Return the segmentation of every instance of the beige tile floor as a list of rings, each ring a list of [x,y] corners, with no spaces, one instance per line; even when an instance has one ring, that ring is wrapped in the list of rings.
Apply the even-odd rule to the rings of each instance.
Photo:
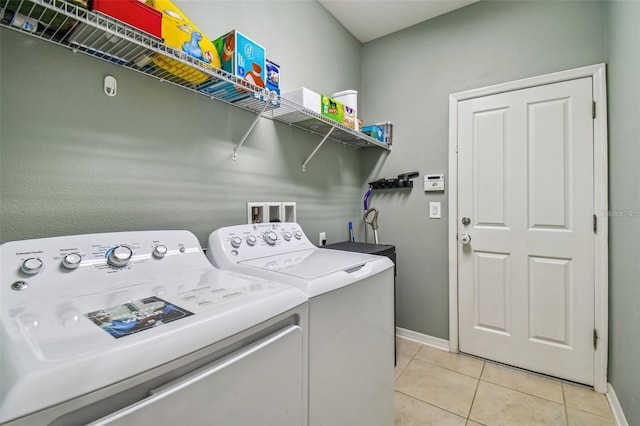
[[[397,338],[398,348],[395,389],[395,426],[459,425],[478,426],[508,425],[527,426],[532,425],[607,426],[616,424],[605,396],[588,389],[464,355],[451,353],[420,344],[404,338]]]

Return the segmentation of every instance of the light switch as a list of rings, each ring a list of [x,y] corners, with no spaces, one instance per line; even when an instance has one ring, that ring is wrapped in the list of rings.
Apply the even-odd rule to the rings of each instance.
[[[441,217],[441,203],[439,202],[430,202],[429,205],[429,217],[431,218],[440,219]]]

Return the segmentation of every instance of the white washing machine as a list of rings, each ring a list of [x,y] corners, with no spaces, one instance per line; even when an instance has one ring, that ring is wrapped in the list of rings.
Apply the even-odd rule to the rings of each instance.
[[[271,223],[233,226],[218,229],[210,235],[207,256],[216,267],[239,272],[288,284],[305,292],[309,298],[309,424],[313,426],[394,425],[394,316],[393,263],[387,257],[317,248],[307,239],[298,223]]]
[[[298,425],[307,423],[306,341],[307,299],[304,293],[284,285],[216,269],[207,260],[196,237],[188,231],[147,231],[84,235],[11,242],[0,245],[0,343],[0,424],[5,425],[236,425]]]

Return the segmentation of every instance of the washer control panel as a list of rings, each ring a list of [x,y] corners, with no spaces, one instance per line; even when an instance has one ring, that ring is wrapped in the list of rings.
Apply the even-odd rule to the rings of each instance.
[[[115,233],[81,235],[8,242],[0,245],[1,281],[1,295],[3,300],[14,297],[19,293],[34,297],[36,293],[44,297],[53,297],[60,291],[67,293],[88,293],[108,276],[111,282],[119,280],[114,274],[125,274],[119,279],[139,282],[148,280],[152,276],[178,274],[181,269],[208,266],[196,237],[188,231],[143,231]]]
[[[209,237],[207,256],[215,266],[223,267],[226,259],[230,262],[234,263],[245,260],[303,250],[316,248],[305,235],[299,224],[291,222],[278,222],[280,223],[247,224],[220,228],[214,231]]]

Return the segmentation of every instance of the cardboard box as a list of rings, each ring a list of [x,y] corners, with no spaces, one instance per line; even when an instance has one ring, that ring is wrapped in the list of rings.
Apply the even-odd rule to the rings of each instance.
[[[353,90],[346,90],[332,94],[332,98],[342,103],[344,107],[344,114],[342,123],[346,126],[350,128],[358,130],[357,109],[357,91]]]
[[[255,42],[236,30],[232,31],[212,41],[221,60],[221,69],[258,87],[264,88],[266,79],[265,66],[266,53],[264,47]],[[220,99],[232,102],[249,97],[251,92],[242,90],[230,83],[225,81],[205,84],[197,90],[208,94],[212,94]]]
[[[274,62],[266,58],[266,88],[277,93],[280,96],[280,66]]]
[[[164,43],[216,68],[220,68],[220,60],[217,52],[213,44],[193,22],[178,8],[169,0],[147,0],[148,4],[161,12],[162,20],[162,36]],[[200,84],[209,79],[209,75],[181,62],[159,54],[153,54],[153,60],[154,64],[176,76],[195,84]]]
[[[321,115],[338,122],[342,124],[344,119],[344,105],[340,102],[324,94],[321,94]]]
[[[371,126],[367,126],[363,127],[361,131],[365,134],[381,142],[385,142],[385,133],[383,128],[379,126],[375,125],[369,125]]]

